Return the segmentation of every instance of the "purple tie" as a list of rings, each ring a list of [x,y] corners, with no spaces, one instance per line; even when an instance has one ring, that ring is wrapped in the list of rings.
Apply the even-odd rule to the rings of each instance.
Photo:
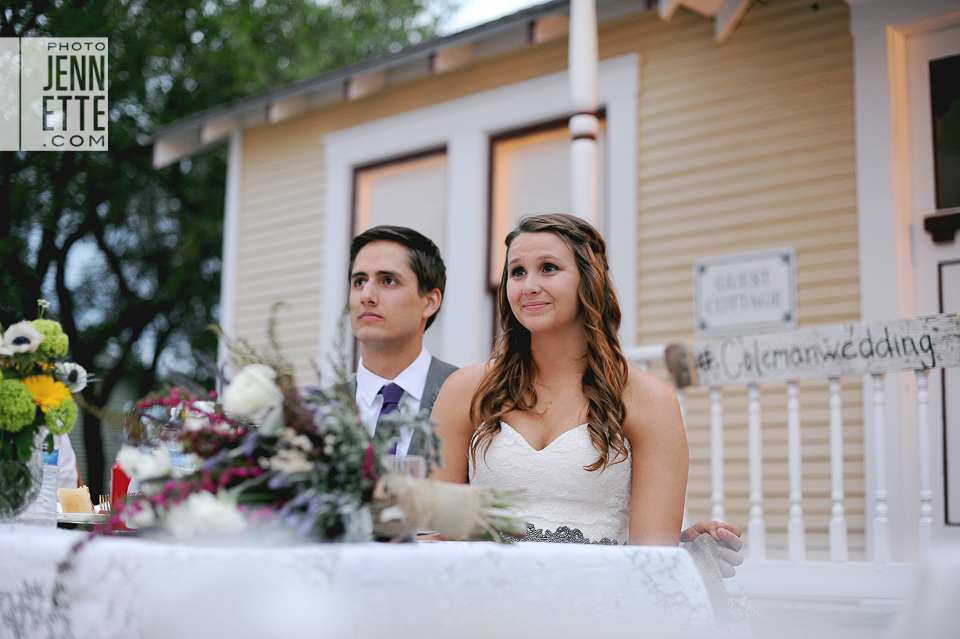
[[[378,418],[378,425],[381,418],[393,412],[398,409],[400,400],[404,391],[401,387],[394,383],[383,386],[378,394],[383,395],[383,403]],[[390,454],[396,454],[396,444],[390,449]]]

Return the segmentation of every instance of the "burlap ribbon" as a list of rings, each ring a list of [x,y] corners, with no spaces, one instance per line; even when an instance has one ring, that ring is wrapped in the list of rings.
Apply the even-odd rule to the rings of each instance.
[[[495,533],[488,521],[488,514],[495,499],[495,492],[483,487],[416,479],[392,473],[380,479],[374,491],[376,503],[374,510],[375,533],[379,536],[390,537],[401,537],[420,530],[435,531],[450,539],[465,540],[475,538],[481,532]]]

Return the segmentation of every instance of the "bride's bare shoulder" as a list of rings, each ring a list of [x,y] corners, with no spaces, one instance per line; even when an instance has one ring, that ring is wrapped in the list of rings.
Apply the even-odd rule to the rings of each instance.
[[[442,386],[433,408],[432,418],[438,422],[438,433],[446,440],[457,437],[465,447],[466,438],[473,428],[470,416],[470,410],[471,402],[477,387],[485,372],[487,364],[482,363],[463,368],[456,371],[448,377]],[[445,446],[451,442],[446,441]]]
[[[473,390],[477,387],[490,365],[490,362],[483,362],[459,369],[450,375],[444,383],[442,389],[449,392],[468,392],[472,395]]]
[[[664,380],[633,365],[628,365],[628,379],[624,394],[640,400],[653,401],[665,399],[675,401],[676,395],[672,386]]]
[[[445,380],[437,397],[435,405],[435,411],[439,408],[441,412],[452,407],[468,407],[476,389],[489,366],[489,361],[462,368],[454,372]]]
[[[655,424],[659,429],[679,422],[681,429],[683,424],[679,419],[679,405],[675,391],[669,383],[653,375],[630,365],[628,379],[624,392],[624,400],[627,411],[627,425],[636,428],[645,428]]]

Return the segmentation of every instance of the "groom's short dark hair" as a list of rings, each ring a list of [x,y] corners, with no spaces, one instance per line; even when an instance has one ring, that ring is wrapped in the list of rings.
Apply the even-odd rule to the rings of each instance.
[[[382,225],[371,228],[356,236],[351,243],[348,274],[352,273],[353,265],[360,250],[368,244],[377,241],[388,241],[398,243],[408,249],[409,265],[417,277],[419,295],[424,296],[437,288],[441,294],[441,304],[446,282],[446,270],[438,248],[434,242],[415,230],[405,227]],[[439,306],[437,312],[427,319],[426,328],[430,327],[439,311]]]

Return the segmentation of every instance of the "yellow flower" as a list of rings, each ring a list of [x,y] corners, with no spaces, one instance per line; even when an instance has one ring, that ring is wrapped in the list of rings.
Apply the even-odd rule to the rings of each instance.
[[[21,381],[30,391],[33,396],[34,401],[45,414],[51,408],[59,407],[65,399],[71,398],[71,394],[68,388],[61,382],[55,380],[51,377],[46,375],[34,375],[22,379]]]

